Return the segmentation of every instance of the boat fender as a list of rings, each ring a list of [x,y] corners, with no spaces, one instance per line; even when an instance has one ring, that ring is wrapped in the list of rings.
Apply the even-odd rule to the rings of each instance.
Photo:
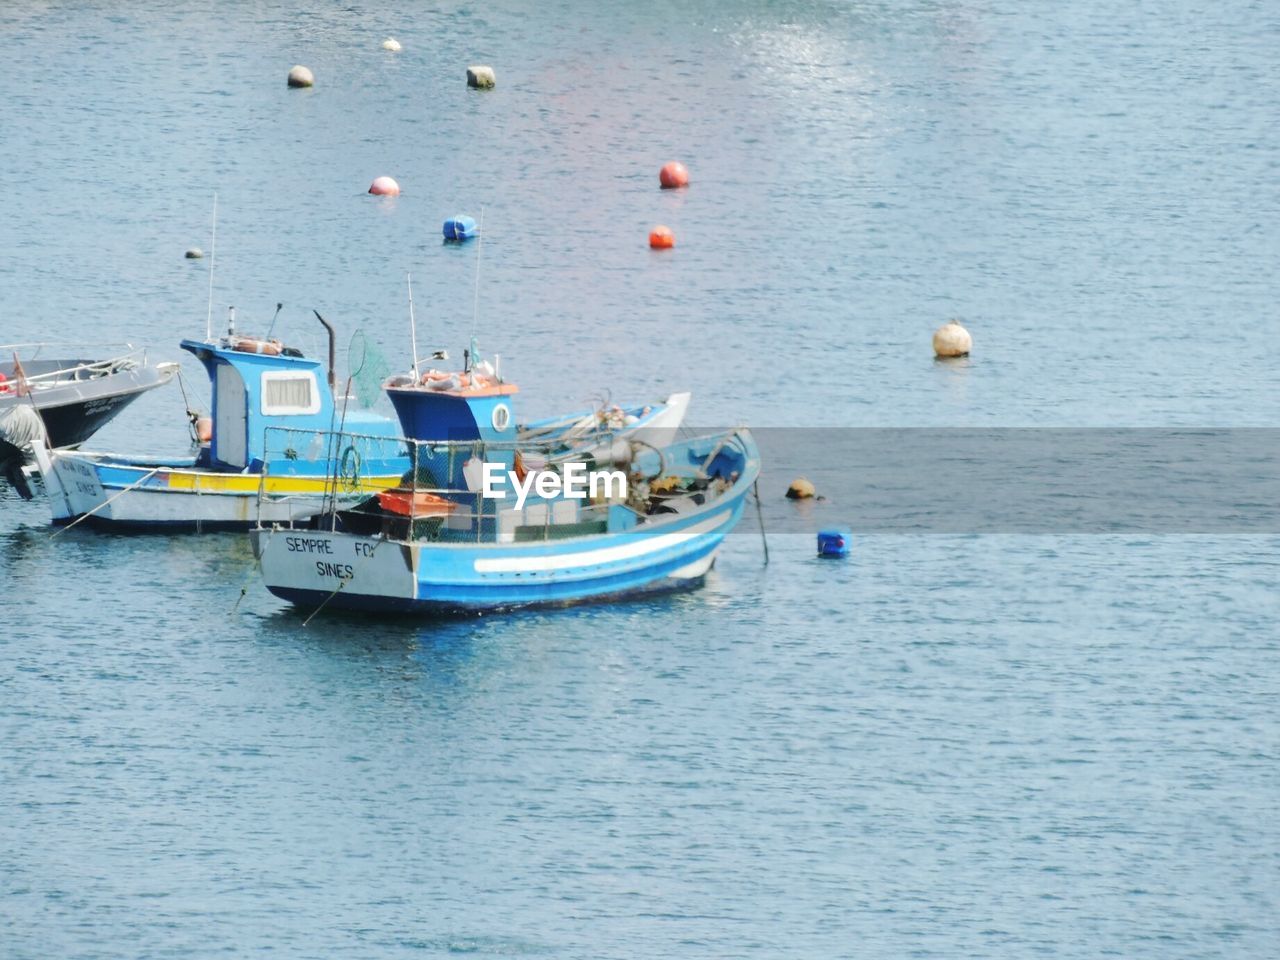
[[[433,390],[445,391],[456,390],[460,385],[459,378],[455,375],[447,374],[442,377],[424,377],[423,383],[428,389]]]
[[[25,500],[32,500],[34,495],[22,471],[23,463],[28,451],[37,443],[43,443],[45,436],[43,420],[32,406],[20,405],[0,413],[0,439],[9,444],[19,452],[0,461],[0,469],[9,482]]]
[[[12,388],[7,384],[8,378],[3,372],[0,372],[0,394],[5,394],[10,393]]]

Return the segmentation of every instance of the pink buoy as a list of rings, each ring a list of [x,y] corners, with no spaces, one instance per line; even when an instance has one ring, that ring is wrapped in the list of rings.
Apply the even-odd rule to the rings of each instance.
[[[388,176],[379,176],[373,182],[368,191],[370,194],[382,196],[398,196],[400,193],[400,188],[397,182],[392,178]]]
[[[688,172],[684,165],[676,160],[664,165],[660,171],[660,184],[663,189],[681,188],[687,186],[689,178]]]

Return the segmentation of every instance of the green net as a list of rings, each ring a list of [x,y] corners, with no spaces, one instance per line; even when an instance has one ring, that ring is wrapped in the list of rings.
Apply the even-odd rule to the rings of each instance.
[[[385,357],[367,335],[361,330],[357,330],[352,336],[348,350],[348,367],[357,399],[362,407],[372,407],[382,395],[383,384],[391,372],[390,367]]]

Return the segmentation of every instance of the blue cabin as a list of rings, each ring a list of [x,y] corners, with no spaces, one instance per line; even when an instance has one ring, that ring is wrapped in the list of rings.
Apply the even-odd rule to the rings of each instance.
[[[517,433],[513,404],[517,385],[473,371],[462,374],[426,374],[418,383],[407,377],[394,377],[384,385],[401,423],[404,436],[413,440],[456,444],[474,442],[478,451],[483,450],[485,460],[511,467],[514,462],[514,449]],[[467,485],[463,470],[465,458],[457,456],[455,448],[442,447],[438,449],[425,445],[417,447],[417,468],[420,476],[425,469],[436,486],[465,489]]]
[[[229,472],[259,472],[266,462],[286,459],[298,461],[293,472],[323,475],[329,471],[328,455],[301,454],[283,439],[292,435],[280,433],[270,437],[268,427],[311,432],[341,429],[346,433],[393,439],[400,435],[397,423],[389,418],[360,409],[336,410],[330,371],[319,361],[270,341],[231,337],[217,343],[184,339],[180,345],[203,363],[211,383],[213,431],[209,448],[201,454],[202,466]],[[383,461],[394,448],[403,459],[403,447],[380,444]]]

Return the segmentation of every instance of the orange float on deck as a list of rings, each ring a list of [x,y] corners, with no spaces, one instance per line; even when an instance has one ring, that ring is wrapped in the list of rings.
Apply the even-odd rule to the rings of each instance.
[[[380,507],[385,511],[403,516],[420,518],[437,517],[448,517],[459,505],[438,495],[420,491],[414,491],[404,488],[392,488],[380,491],[376,494]]]
[[[400,192],[400,188],[397,182],[392,178],[388,176],[379,176],[374,180],[369,189],[368,193],[381,196],[399,196]]]
[[[683,164],[677,161],[672,161],[664,165],[660,171],[660,184],[663,189],[669,189],[687,187],[689,178],[688,172]]]
[[[673,247],[675,243],[674,235],[670,229],[663,225],[658,225],[653,228],[649,235],[649,244],[652,249],[668,249]]]
[[[198,442],[202,444],[211,442],[212,436],[212,418],[208,417],[198,417],[195,421],[195,431]]]

